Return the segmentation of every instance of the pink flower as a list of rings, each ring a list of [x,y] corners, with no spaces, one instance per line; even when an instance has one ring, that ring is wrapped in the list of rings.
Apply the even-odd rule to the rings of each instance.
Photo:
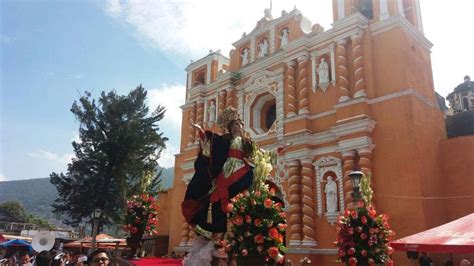
[[[255,219],[254,221],[254,225],[257,226],[261,226],[262,224],[262,220],[260,219]]]
[[[250,216],[248,215],[246,215],[245,218],[246,223],[250,224],[252,220]]]
[[[366,216],[362,216],[361,219],[362,224],[365,224],[363,225],[367,224],[367,217]]]
[[[243,224],[243,218],[239,215],[235,217],[234,220],[234,224],[239,226]]]
[[[280,217],[285,219],[286,217],[286,213],[285,212],[281,212],[279,213]]]
[[[364,233],[363,232],[360,236],[361,239],[363,240],[367,239],[368,236]]]
[[[243,191],[243,195],[246,197],[249,197],[250,195],[249,191],[246,189]]]
[[[282,205],[282,204],[278,202],[274,204],[274,206],[277,211],[281,211]]]
[[[351,211],[351,216],[353,219],[357,219],[358,215],[356,211]]]
[[[346,252],[350,255],[356,254],[355,253],[355,248],[348,248],[350,249]]]
[[[369,259],[368,261],[370,266],[375,266],[375,263],[374,259],[370,258]]]
[[[270,257],[274,258],[278,256],[279,252],[278,248],[276,247],[271,247],[267,249],[267,251]]]
[[[227,206],[226,210],[227,208],[227,212],[232,212],[233,211],[233,207],[234,207],[232,203],[228,203]]]
[[[393,254],[394,250],[392,247],[388,247],[387,250],[388,255],[389,255]]]
[[[262,245],[258,245],[260,246],[257,246],[257,250],[260,254],[262,252],[264,247]]]
[[[367,251],[366,250],[362,250],[361,253],[361,255],[365,257],[366,255],[367,257]]]
[[[269,194],[273,196],[274,194],[275,196],[275,189],[274,188],[270,188],[269,193]]]
[[[342,257],[346,255],[346,253],[343,249],[339,249],[338,255],[340,256],[338,257]]]
[[[350,266],[356,266],[357,264],[357,259],[355,257],[351,257],[350,259],[349,257],[349,262]]]
[[[268,200],[267,198],[264,202],[264,207],[267,208],[271,208],[273,204],[273,201],[272,200],[268,198]]]
[[[247,256],[248,254],[248,253],[247,249],[243,249],[241,252],[243,256]]]

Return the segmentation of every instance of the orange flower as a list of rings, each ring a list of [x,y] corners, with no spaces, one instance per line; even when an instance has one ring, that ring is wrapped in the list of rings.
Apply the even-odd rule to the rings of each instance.
[[[286,224],[281,223],[277,225],[277,226],[280,231],[285,231],[285,230],[287,226]]]
[[[254,242],[258,244],[262,244],[264,243],[264,239],[263,235],[259,234],[254,237]]]
[[[278,237],[279,234],[277,229],[275,228],[271,228],[268,232],[270,237],[273,239],[279,238]]]
[[[273,201],[271,199],[267,198],[264,202],[264,207],[267,208],[271,208],[273,204]]]
[[[267,249],[267,251],[270,257],[274,258],[278,256],[279,252],[278,248],[276,247],[271,247]]]
[[[261,226],[262,224],[262,220],[260,219],[255,219],[254,221],[254,225],[257,226]]]

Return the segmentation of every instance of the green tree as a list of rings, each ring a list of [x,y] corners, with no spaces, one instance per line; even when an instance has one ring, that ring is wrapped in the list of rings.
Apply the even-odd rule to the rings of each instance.
[[[25,211],[24,209],[19,202],[15,201],[7,201],[1,204],[0,205],[0,220],[10,222],[27,222],[28,220],[28,216]]]
[[[41,228],[45,228],[49,229],[52,228],[51,224],[44,218],[35,216],[35,215],[27,213],[23,207],[19,202],[15,201],[6,201],[0,205],[0,220],[9,222],[30,223],[37,225]]]
[[[80,123],[79,132],[80,141],[72,143],[75,157],[68,166],[67,173],[52,173],[49,180],[58,189],[58,197],[52,206],[55,213],[65,214],[65,223],[74,225],[90,217],[94,209],[98,208],[103,210],[102,221],[107,223],[112,221],[119,222],[122,216],[127,196],[146,190],[151,193],[157,193],[160,186],[160,178],[161,171],[156,171],[158,165],[157,161],[168,139],[160,133],[158,123],[164,116],[165,108],[159,105],[151,114],[146,104],[147,93],[141,85],[125,96],[119,95],[114,91],[102,92],[97,102],[88,92],[72,105],[71,111]]]

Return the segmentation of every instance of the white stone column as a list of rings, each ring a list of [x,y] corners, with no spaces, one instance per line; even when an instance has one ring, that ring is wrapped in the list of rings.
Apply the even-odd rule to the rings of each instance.
[[[345,16],[345,0],[337,0],[337,6],[338,16],[338,20],[340,20],[344,18]]]
[[[379,21],[382,21],[388,19],[390,16],[388,6],[388,0],[379,0],[379,10],[380,14],[379,17]]]
[[[336,74],[335,51],[335,44],[333,43],[332,42],[329,46],[330,53],[331,69],[331,75],[330,80],[334,85],[336,81]]]

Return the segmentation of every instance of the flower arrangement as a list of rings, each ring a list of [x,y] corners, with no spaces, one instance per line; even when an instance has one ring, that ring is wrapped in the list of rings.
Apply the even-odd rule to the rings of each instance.
[[[228,227],[227,237],[223,244],[230,257],[237,257],[258,256],[263,257],[267,260],[273,260],[281,263],[284,259],[282,252],[286,251],[284,238],[286,227],[286,220],[285,213],[282,209],[282,203],[276,200],[274,188],[270,189],[265,183],[266,178],[272,170],[272,165],[274,162],[274,154],[257,149],[255,153],[254,160],[255,165],[254,172],[254,183],[250,191],[246,190],[234,197],[228,205],[227,210],[230,215],[228,222]]]
[[[125,222],[123,227],[125,231],[129,231],[131,235],[147,233],[148,235],[157,234],[156,229],[158,225],[157,215],[158,211],[158,206],[157,202],[154,197],[146,193],[139,195],[135,195],[130,198],[127,202],[126,212],[125,217]]]
[[[389,245],[390,240],[394,236],[394,232],[390,228],[387,215],[383,214],[378,215],[374,207],[371,203],[372,193],[370,186],[370,177],[364,176],[361,181],[362,200],[358,202],[357,210],[345,210],[344,214],[339,217],[336,228],[338,235],[337,241],[334,242],[335,246],[339,248],[338,255],[338,261],[350,266],[363,265],[374,265],[379,264],[394,265],[390,257],[394,250]]]

